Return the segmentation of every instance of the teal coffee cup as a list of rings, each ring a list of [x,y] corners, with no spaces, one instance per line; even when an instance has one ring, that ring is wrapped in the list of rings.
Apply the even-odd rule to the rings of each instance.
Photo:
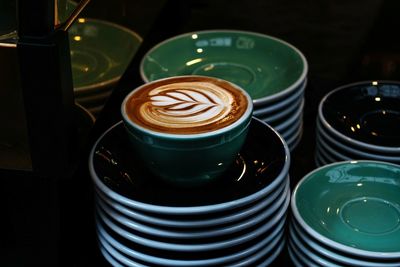
[[[201,76],[177,76],[151,82],[138,87],[126,96],[121,106],[122,115],[132,147],[150,171],[158,177],[178,185],[189,186],[203,184],[218,178],[235,160],[246,138],[252,115],[253,107],[251,98],[243,89],[232,83],[216,78]]]

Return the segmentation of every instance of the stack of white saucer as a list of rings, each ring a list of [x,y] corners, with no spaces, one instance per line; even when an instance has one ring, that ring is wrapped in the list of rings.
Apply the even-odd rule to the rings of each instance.
[[[253,100],[254,106],[254,110],[253,115],[270,125],[277,131],[279,132],[289,146],[290,151],[293,151],[300,141],[301,139],[303,128],[303,111],[305,102],[304,93],[307,83],[306,76],[304,79],[281,92],[263,99],[259,99]]]

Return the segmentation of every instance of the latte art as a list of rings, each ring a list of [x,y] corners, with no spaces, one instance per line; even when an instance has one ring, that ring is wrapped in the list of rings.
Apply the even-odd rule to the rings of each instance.
[[[151,101],[144,103],[140,110],[141,114],[146,120],[152,124],[164,127],[175,127],[180,128],[200,126],[219,121],[228,115],[232,108],[233,98],[227,91],[223,91],[214,84],[206,83],[179,83],[175,84],[167,85],[152,90],[149,94]]]
[[[208,81],[207,78],[197,80],[191,80],[159,85],[143,89],[136,93],[134,93],[127,106],[127,113],[131,120],[148,129],[170,133],[187,134],[200,133],[218,129],[230,124],[240,118],[247,108],[247,99],[240,91],[224,83],[218,84]]]

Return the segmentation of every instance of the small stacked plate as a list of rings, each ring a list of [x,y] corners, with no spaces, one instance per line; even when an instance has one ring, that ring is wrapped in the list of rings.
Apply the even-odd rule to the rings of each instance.
[[[212,30],[187,33],[165,40],[148,51],[141,61],[140,70],[142,79],[147,82],[166,77],[186,75],[198,75],[211,76],[227,80],[240,86],[246,90],[253,99],[255,116],[268,123],[280,133],[289,146],[290,150],[294,149],[301,139],[302,127],[302,113],[304,105],[304,93],[308,68],[306,59],[298,49],[284,41],[270,36],[252,32],[232,30]]]
[[[94,115],[98,115],[120,78],[125,71],[134,55],[142,42],[142,38],[137,34],[129,29],[113,23],[96,19],[80,18],[70,27],[69,32],[71,60],[75,100],[90,111]]]
[[[316,166],[319,166],[338,161],[357,159],[362,159],[383,161],[398,164],[400,163],[400,83],[393,81],[366,81],[347,85],[338,88],[327,94],[320,102],[317,120],[317,141],[315,157]]]
[[[289,231],[288,249],[290,257],[296,266],[358,266],[379,267],[400,266],[400,165],[383,162],[362,160],[363,161],[346,161],[326,165],[306,175],[298,184],[293,192],[291,203],[292,216]]]
[[[114,266],[266,266],[272,263],[285,247],[285,228],[287,213],[290,202],[289,178],[288,173],[290,162],[289,151],[286,144],[276,131],[258,119],[253,118],[247,140],[236,161],[224,175],[218,179],[200,187],[181,187],[163,182],[149,173],[129,145],[126,130],[122,122],[113,126],[99,138],[90,155],[89,166],[95,188],[96,222],[100,250],[106,260]]]

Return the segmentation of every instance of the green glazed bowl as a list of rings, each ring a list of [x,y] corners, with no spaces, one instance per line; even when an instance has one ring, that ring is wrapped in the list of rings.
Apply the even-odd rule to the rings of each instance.
[[[108,86],[113,85],[117,82],[125,71],[134,55],[137,51],[143,39],[137,34],[129,29],[116,24],[101,20],[85,18],[80,18],[70,27],[69,32],[72,72],[74,89],[77,92],[81,92]]]
[[[283,97],[296,89],[303,83],[306,77],[308,66],[305,58],[301,52],[290,44],[276,38],[261,34],[252,32],[229,30],[215,30],[211,31],[202,31],[183,34],[166,40],[157,45],[147,52],[141,61],[140,70],[142,79],[146,82],[172,76],[187,75],[200,75],[220,78],[234,83],[245,89],[253,99],[255,106],[264,104],[274,99]]]
[[[304,177],[295,188],[292,199],[292,208],[294,217],[304,230],[318,240],[336,249],[362,257],[385,259],[400,258],[400,166],[383,162],[362,160],[364,161],[346,161],[327,165],[315,170]]]

